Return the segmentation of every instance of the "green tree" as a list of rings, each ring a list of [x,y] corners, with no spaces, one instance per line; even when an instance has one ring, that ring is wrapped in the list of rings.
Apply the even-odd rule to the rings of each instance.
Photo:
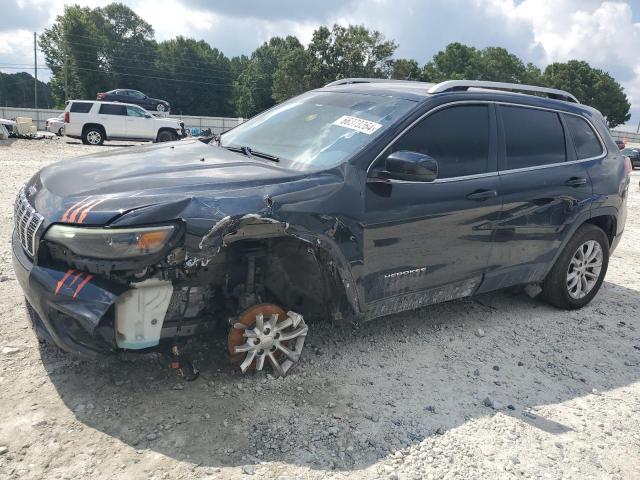
[[[393,62],[392,56],[398,46],[395,42],[386,40],[380,32],[368,30],[364,26],[352,25],[346,27],[334,25],[331,31],[323,26],[314,31],[308,50],[310,62],[308,70],[308,77],[310,81],[310,87],[318,87],[341,78],[354,77],[360,77],[387,78],[391,75]]]
[[[152,27],[128,7],[114,3],[102,8],[92,8],[75,6],[66,6],[63,14],[58,16],[53,26],[45,30],[41,36],[39,44],[45,56],[47,66],[53,71],[53,77],[51,82],[53,95],[58,105],[62,105],[64,100],[65,74],[70,98],[94,98],[97,92],[104,91],[117,86],[143,89],[151,84],[148,78],[153,70],[153,57],[155,46]]]
[[[170,101],[173,112],[195,115],[229,116],[233,114],[231,103],[233,75],[230,61],[222,52],[205,42],[179,36],[179,37],[158,44],[156,58],[156,75],[160,78],[166,78],[170,80],[155,80],[155,89],[149,88],[148,91],[157,91],[157,95]]]
[[[481,66],[482,58],[481,52],[475,48],[455,42],[447,45],[444,51],[437,52],[431,61],[426,64],[423,69],[423,80],[436,83],[448,80],[463,79],[482,79],[483,71]]]
[[[274,37],[254,51],[249,60],[245,62],[234,83],[233,104],[238,115],[249,117],[272,106],[278,101],[282,101],[290,96],[304,91],[303,78],[299,77],[301,63],[300,56],[304,54],[304,48],[296,37],[289,36],[285,38]],[[274,82],[276,87],[274,92]]]
[[[542,84],[541,71],[531,63],[525,65],[520,58],[501,47],[489,47],[481,50],[458,43],[450,43],[444,50],[435,54],[432,60],[426,64],[423,70],[423,79],[432,82],[439,82],[452,79],[480,80],[497,81],[513,83]]]
[[[32,108],[34,107],[34,78],[31,74],[24,72],[9,74],[0,72],[0,106],[6,106]],[[38,81],[38,104],[39,108],[53,108],[54,104],[49,84]]]
[[[394,59],[391,64],[391,74],[390,78],[401,80],[420,80],[421,76],[421,71],[417,61],[410,59]]]
[[[546,67],[543,76],[544,84],[550,87],[561,89],[571,92],[582,102],[599,110],[606,118],[610,129],[630,120],[630,104],[621,85],[607,73],[592,67],[585,61],[572,60],[566,63],[553,63]]]

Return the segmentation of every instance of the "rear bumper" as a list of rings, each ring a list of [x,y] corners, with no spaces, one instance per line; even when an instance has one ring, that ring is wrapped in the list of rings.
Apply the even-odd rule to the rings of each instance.
[[[33,327],[63,350],[87,357],[91,357],[112,352],[117,348],[115,337],[113,305],[126,288],[97,279],[85,274],[36,266],[25,253],[14,235],[12,239],[13,265],[16,277],[24,292],[26,299],[38,316],[31,315]]]

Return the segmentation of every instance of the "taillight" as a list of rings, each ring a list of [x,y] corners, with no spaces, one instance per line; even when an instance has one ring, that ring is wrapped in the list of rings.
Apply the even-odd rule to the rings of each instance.
[[[67,110],[67,112],[64,112],[64,123],[70,123],[70,114]]]
[[[628,178],[633,170],[633,168],[632,163],[630,157],[626,156],[624,156],[624,164],[625,174]]]

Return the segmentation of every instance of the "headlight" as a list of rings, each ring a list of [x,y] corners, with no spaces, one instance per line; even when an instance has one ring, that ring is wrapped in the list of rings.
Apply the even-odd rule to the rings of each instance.
[[[76,255],[87,257],[103,259],[122,259],[157,253],[161,251],[171,237],[175,228],[174,226],[167,226],[136,228],[81,228],[64,225],[53,225],[45,234],[45,240],[64,246]]]

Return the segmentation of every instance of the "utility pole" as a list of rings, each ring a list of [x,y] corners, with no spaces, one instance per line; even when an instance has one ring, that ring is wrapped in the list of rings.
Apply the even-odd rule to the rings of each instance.
[[[37,94],[38,86],[38,81],[37,58],[37,41],[36,32],[33,33],[34,45],[34,103],[36,111],[38,108],[38,92]]]
[[[64,66],[64,85],[65,101],[65,105],[69,98],[68,95],[68,57],[65,53]]]

